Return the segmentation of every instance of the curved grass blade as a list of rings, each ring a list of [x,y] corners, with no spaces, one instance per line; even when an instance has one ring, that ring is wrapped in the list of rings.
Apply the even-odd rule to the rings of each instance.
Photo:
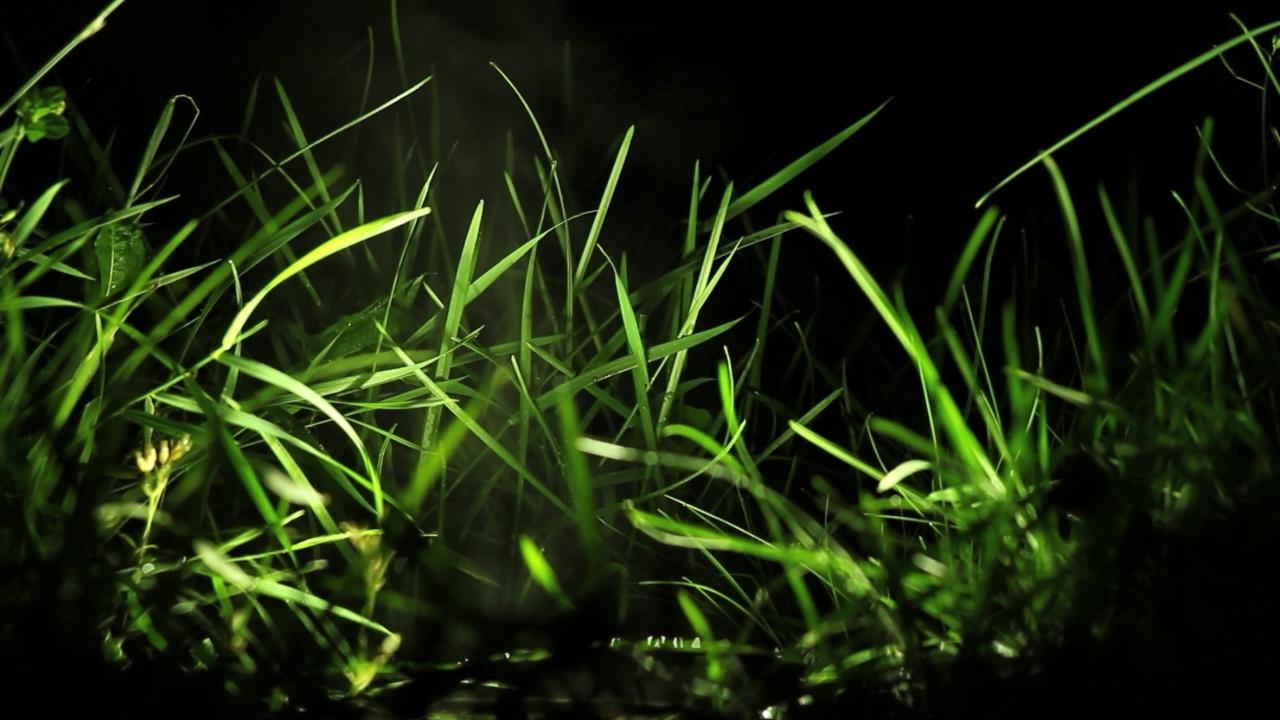
[[[281,371],[261,363],[229,353],[223,353],[218,356],[218,360],[229,367],[267,383],[278,387],[305,400],[319,410],[335,424],[351,441],[363,462],[368,478],[372,484],[375,514],[381,519],[384,512],[384,500],[379,475],[365,446],[348,420],[331,404],[308,386]]]
[[[297,273],[334,254],[430,213],[430,208],[426,207],[401,213],[362,225],[332,238],[287,267],[269,282],[239,311],[224,335],[222,345],[217,354],[225,353],[234,346],[250,316],[270,291]]]
[[[994,194],[1019,176],[1093,129],[1160,89],[1242,43],[1251,42],[1257,37],[1280,28],[1280,20],[1240,35],[1205,52],[1153,81],[1132,94],[1086,124],[1038,154],[1001,181],[979,198],[974,208],[981,207]],[[1233,19],[1239,22],[1235,15],[1230,15]]]
[[[196,554],[211,572],[245,593],[270,597],[289,603],[294,603],[347,620],[361,626],[388,636],[393,634],[388,628],[355,612],[334,604],[317,596],[268,578],[251,576],[209,541],[197,539],[194,544]]]

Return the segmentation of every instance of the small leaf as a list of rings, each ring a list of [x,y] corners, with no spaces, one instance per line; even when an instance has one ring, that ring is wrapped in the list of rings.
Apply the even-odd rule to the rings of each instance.
[[[24,132],[28,141],[33,142],[46,138],[54,140],[61,139],[69,133],[70,127],[69,122],[63,117],[59,115],[47,115],[32,125],[26,128]]]
[[[107,297],[127,286],[138,274],[145,259],[145,248],[140,227],[134,222],[118,222],[103,227],[99,232],[94,244],[99,266],[102,296]]]

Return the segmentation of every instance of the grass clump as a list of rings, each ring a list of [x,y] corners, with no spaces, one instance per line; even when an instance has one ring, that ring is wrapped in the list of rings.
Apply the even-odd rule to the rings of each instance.
[[[813,199],[762,230],[736,233],[736,220],[865,127],[879,108],[752,189],[716,185],[695,165],[677,267],[643,279],[612,249],[609,215],[635,137],[623,131],[602,187],[572,189],[545,130],[501,68],[539,150],[529,159],[509,150],[489,202],[460,201],[439,143],[393,132],[391,187],[376,197],[341,173],[358,159],[331,138],[439,114],[428,77],[316,139],[276,81],[283,145],[268,148],[239,135],[191,141],[179,98],[165,105],[129,183],[48,75],[50,63],[0,109],[0,190],[9,198],[27,144],[64,140],[70,175],[6,208],[0,228],[0,464],[9,469],[0,527],[5,602],[0,642],[14,654],[44,652],[91,691],[149,708],[172,701],[244,712],[361,708],[412,716],[450,705],[499,714],[539,697],[544,712],[696,710],[725,715],[823,715],[846,705],[941,717],[1012,712],[1029,702],[1151,693],[1170,676],[1192,689],[1217,677],[1215,657],[1248,655],[1265,645],[1266,594],[1215,589],[1254,575],[1273,537],[1277,315],[1264,273],[1277,256],[1269,173],[1248,193],[1214,162],[1213,123],[1207,122],[1180,218],[1126,227],[1103,188],[1097,201],[1124,286],[1095,283],[1104,245],[1081,228],[1070,187],[1048,152],[1037,159],[1052,179],[1074,270],[1071,309],[1047,345],[1032,296],[993,299],[990,284],[1004,222],[993,208],[980,217],[925,334],[901,295],[877,284]],[[773,291],[784,233],[807,233],[829,247],[907,356],[920,391],[921,425],[873,416],[848,429],[854,451],[816,429],[821,417],[859,415],[849,376],[868,368],[829,365],[800,338],[791,365],[803,368],[804,392],[769,387],[765,351],[786,308]],[[731,347],[740,319],[709,326],[704,315],[730,264],[753,257],[765,267],[750,344]],[[187,221],[169,222],[160,182],[174,165],[197,157],[222,171],[226,190]],[[1254,48],[1264,64],[1263,95],[1276,89],[1269,53],[1256,45],[1279,23],[1245,33],[1143,89],[1078,134],[1237,44]],[[1214,173],[1246,198],[1227,211],[1215,197]],[[35,689],[62,681],[30,666],[15,677]],[[68,47],[88,38],[118,1]]]

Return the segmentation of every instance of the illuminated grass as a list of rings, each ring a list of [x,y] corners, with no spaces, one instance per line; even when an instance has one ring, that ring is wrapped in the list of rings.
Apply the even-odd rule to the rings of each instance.
[[[1280,320],[1263,274],[1280,253],[1270,190],[1250,191],[1229,210],[1214,197],[1215,171],[1233,188],[1256,186],[1216,166],[1211,121],[1178,218],[1153,221],[1140,236],[1121,222],[1105,188],[1097,194],[1111,244],[1084,235],[1071,186],[1047,152],[1032,161],[1051,177],[1071,254],[1074,295],[1060,327],[1033,326],[1023,297],[993,298],[988,281],[1005,222],[993,207],[980,216],[931,318],[912,317],[900,290],[879,285],[812,198],[765,229],[741,233],[735,221],[870,124],[878,107],[755,187],[717,186],[694,165],[681,256],[658,278],[642,281],[610,240],[610,209],[637,139],[623,128],[609,178],[579,207],[559,169],[553,138],[501,68],[493,73],[538,138],[537,153],[497,169],[489,201],[441,207],[450,168],[427,163],[413,137],[398,138],[396,187],[372,198],[337,169],[350,162],[329,141],[385,116],[417,117],[434,79],[411,82],[402,64],[403,90],[333,131],[309,128],[280,82],[273,85],[288,147],[282,154],[239,137],[191,141],[189,128],[174,129],[178,100],[164,107],[131,183],[93,184],[104,195],[70,196],[76,185],[61,181],[0,218],[0,466],[10,469],[0,513],[0,559],[9,575],[0,642],[104,657],[114,670],[167,666],[176,678],[206,678],[232,701],[283,710],[357,701],[422,712],[434,693],[489,679],[517,695],[546,689],[526,679],[556,658],[589,665],[622,656],[633,672],[676,689],[663,703],[739,716],[797,711],[805,695],[825,709],[882,699],[937,716],[1006,712],[1034,690],[1042,701],[1085,667],[1079,695],[1153,688],[1157,678],[1204,680],[1193,659],[1249,650],[1269,635],[1239,631],[1264,626],[1270,595],[1235,592],[1226,611],[1204,600],[1271,548],[1278,413],[1274,393]],[[813,380],[803,393],[770,397],[763,349],[778,333],[777,261],[786,233],[824,243],[895,339],[921,409],[902,418],[858,417],[859,448],[817,430],[819,418],[858,407],[845,377],[875,367],[829,367],[798,338],[792,361]],[[48,67],[0,110],[0,193],[29,143],[64,140],[89,159],[68,173],[114,174],[101,145],[45,77]],[[173,158],[202,152],[228,187],[199,219],[173,229],[147,220],[168,201],[153,192]],[[765,277],[736,320],[710,327],[703,315],[731,263],[762,262]],[[1212,57],[1206,54],[1156,81],[1053,148],[1057,148]],[[1096,268],[1116,262],[1128,284],[1112,305],[1099,302]],[[1275,92],[1269,53],[1255,44],[1280,22],[1238,36],[1266,63],[1260,87]],[[755,345],[725,345],[756,303]],[[695,355],[718,360],[714,377],[692,376]],[[466,219],[463,236],[451,237],[441,215]],[[255,175],[246,154],[271,168]]]

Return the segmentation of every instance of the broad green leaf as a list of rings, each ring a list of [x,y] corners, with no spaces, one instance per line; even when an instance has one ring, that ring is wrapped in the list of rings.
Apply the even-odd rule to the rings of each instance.
[[[108,297],[127,286],[137,275],[145,260],[145,247],[140,226],[134,222],[115,222],[101,228],[94,242],[95,253],[98,261],[102,296]]]
[[[384,296],[362,310],[344,316],[323,331],[303,338],[304,349],[313,357],[318,357],[323,352],[326,359],[339,359],[375,347],[382,335],[376,325],[385,319],[387,332],[393,337],[401,339],[413,325],[413,315]]]

